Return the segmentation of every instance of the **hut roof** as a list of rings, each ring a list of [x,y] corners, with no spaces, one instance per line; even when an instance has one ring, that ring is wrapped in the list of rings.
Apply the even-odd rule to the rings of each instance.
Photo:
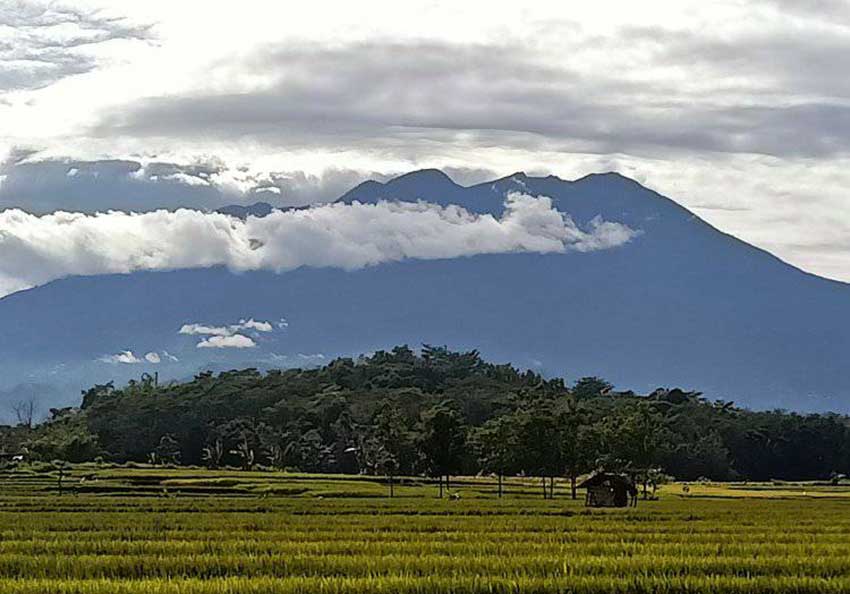
[[[630,478],[624,475],[611,473],[600,472],[596,472],[589,477],[577,486],[579,488],[588,488],[602,485],[607,483],[611,486],[615,486],[619,485],[627,488],[633,488],[633,483]]]

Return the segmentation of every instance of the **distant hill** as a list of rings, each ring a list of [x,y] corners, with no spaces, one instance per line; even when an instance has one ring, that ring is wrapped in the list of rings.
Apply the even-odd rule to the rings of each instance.
[[[358,270],[302,269],[279,275],[265,272],[233,273],[221,268],[66,279],[0,299],[0,391],[31,383],[60,386],[66,402],[77,401],[81,387],[115,378],[121,381],[147,371],[159,371],[162,377],[184,378],[205,367],[271,367],[318,363],[335,355],[367,352],[391,344],[446,344],[456,349],[477,348],[490,360],[509,362],[552,375],[606,377],[619,388],[647,392],[659,386],[681,386],[754,407],[850,411],[850,378],[844,361],[850,345],[850,286],[802,272],[767,253],[715,229],[685,208],[625,177],[613,173],[592,175],[573,181],[517,174],[469,187],[460,186],[438,170],[425,170],[404,175],[385,183],[365,182],[339,198],[344,201],[413,200],[460,205],[474,212],[500,213],[508,191],[550,196],[557,208],[585,227],[598,215],[642,231],[641,235],[621,248],[582,254],[507,254],[432,261],[406,261]],[[276,322],[275,331],[256,335],[257,347],[237,350],[198,349],[196,337],[177,333],[185,323],[228,324],[251,318]],[[97,359],[129,349],[137,355],[166,352],[179,362],[158,354],[161,363],[109,364]]]
[[[247,216],[262,217],[267,216],[273,212],[274,207],[266,202],[259,202],[245,206],[241,205],[231,205],[219,208],[216,212],[242,219],[249,217]]]

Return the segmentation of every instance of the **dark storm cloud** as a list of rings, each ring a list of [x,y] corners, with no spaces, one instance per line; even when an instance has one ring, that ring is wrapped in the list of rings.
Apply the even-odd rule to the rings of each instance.
[[[134,160],[77,161],[73,160],[34,160],[32,151],[18,150],[4,162],[0,162],[0,209],[21,208],[31,213],[42,214],[58,210],[86,212],[120,210],[136,212],[184,207],[210,210],[232,204],[248,204],[261,201],[277,206],[295,206],[332,201],[357,184],[367,179],[385,180],[391,176],[371,171],[359,171],[348,169],[328,169],[318,176],[300,171],[286,171],[258,174],[230,171],[221,163],[214,160],[185,164],[166,162],[151,162],[144,165]],[[239,176],[238,188],[231,177],[235,175]]]
[[[835,97],[850,90],[844,78],[836,83],[837,67],[850,44],[850,37],[837,36],[803,47],[802,38],[785,49],[777,38],[724,43],[674,32],[632,29],[617,36],[617,44],[644,44],[653,56],[652,67],[692,66],[707,70],[696,82],[713,84],[718,92],[677,86],[673,81],[651,84],[632,80],[621,72],[587,74],[568,68],[569,61],[547,61],[525,48],[510,46],[464,46],[436,43],[419,44],[367,43],[335,48],[311,47],[265,49],[237,66],[241,71],[269,76],[270,84],[256,91],[225,94],[203,94],[145,99],[106,114],[93,133],[106,137],[114,135],[195,138],[212,136],[224,141],[248,138],[287,148],[332,148],[363,149],[416,159],[429,154],[436,143],[477,146],[508,146],[529,149],[632,153],[698,151],[759,153],[780,156],[823,156],[846,152],[850,146],[850,107]],[[781,84],[785,96],[795,95],[788,82],[799,84],[801,92],[832,87],[834,94],[793,100],[776,98]],[[733,77],[742,73],[754,76],[752,87],[734,88]],[[763,66],[778,55],[789,63],[771,69]],[[732,92],[748,96],[741,104],[730,103],[728,96]],[[804,75],[803,62],[813,64]]]
[[[97,66],[97,60],[84,52],[87,47],[115,40],[146,40],[151,38],[150,27],[130,24],[123,19],[105,16],[97,11],[86,11],[52,2],[35,2],[23,0],[0,3],[0,27],[8,32],[4,40],[0,42],[0,92],[13,90],[41,88],[66,77],[91,71]]]

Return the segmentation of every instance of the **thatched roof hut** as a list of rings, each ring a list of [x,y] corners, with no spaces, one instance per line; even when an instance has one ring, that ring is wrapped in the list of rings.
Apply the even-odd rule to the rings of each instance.
[[[596,472],[577,487],[586,489],[585,505],[589,507],[619,507],[636,506],[638,491],[631,479],[627,475],[600,472]]]

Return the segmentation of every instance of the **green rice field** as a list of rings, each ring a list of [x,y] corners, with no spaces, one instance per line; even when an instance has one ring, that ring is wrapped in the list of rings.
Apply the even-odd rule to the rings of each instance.
[[[318,592],[335,593],[638,592],[850,592],[850,488],[799,484],[716,485],[663,486],[656,501],[641,501],[635,509],[589,509],[570,499],[565,485],[559,485],[555,500],[544,500],[538,481],[507,480],[507,496],[498,500],[494,479],[461,479],[450,488],[458,497],[438,499],[436,485],[420,479],[403,480],[390,500],[386,484],[375,478],[154,468],[74,467],[59,494],[56,472],[46,468],[0,473],[0,593],[158,594],[247,593],[256,594]]]

